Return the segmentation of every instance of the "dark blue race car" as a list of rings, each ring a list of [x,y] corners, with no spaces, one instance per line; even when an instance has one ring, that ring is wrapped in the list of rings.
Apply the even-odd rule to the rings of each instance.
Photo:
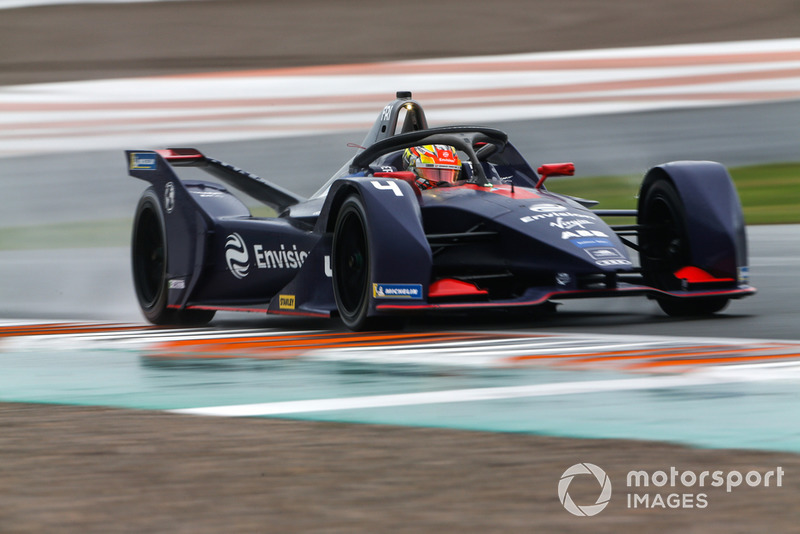
[[[674,162],[655,167],[644,175],[636,210],[591,210],[596,202],[549,192],[543,185],[548,176],[573,174],[572,164],[541,165],[536,173],[500,130],[473,126],[428,127],[423,108],[403,91],[384,108],[356,154],[310,198],[304,198],[259,177],[190,149],[126,151],[130,175],[150,183],[136,209],[132,242],[133,278],[138,299],[146,319],[157,324],[203,324],[211,320],[218,309],[322,317],[338,316],[353,330],[392,326],[404,315],[453,310],[465,311],[492,308],[524,311],[565,299],[639,295],[654,298],[669,315],[707,315],[722,310],[729,301],[756,293],[749,284],[745,230],[739,199],[726,168],[714,162]],[[276,210],[276,217],[256,217],[225,185],[238,190]],[[183,166],[202,169],[218,180],[181,180],[175,170]],[[601,217],[630,217],[630,224],[610,227]]]

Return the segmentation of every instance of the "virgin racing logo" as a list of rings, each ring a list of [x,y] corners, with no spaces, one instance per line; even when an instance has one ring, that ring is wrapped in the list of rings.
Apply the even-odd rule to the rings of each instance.
[[[550,223],[550,226],[553,227],[559,228],[563,230],[570,230],[576,228],[584,229],[586,225],[592,225],[596,222],[592,220],[584,219],[565,220],[561,217],[558,217],[556,221]]]
[[[298,250],[297,245],[291,245],[291,249],[287,249],[285,244],[280,244],[280,249],[270,250],[265,250],[262,245],[258,244],[252,246],[255,264],[258,269],[300,269],[308,255],[306,251]],[[250,258],[246,245],[242,237],[237,233],[233,233],[228,236],[225,246],[225,257],[228,270],[237,278],[241,279],[249,274]]]

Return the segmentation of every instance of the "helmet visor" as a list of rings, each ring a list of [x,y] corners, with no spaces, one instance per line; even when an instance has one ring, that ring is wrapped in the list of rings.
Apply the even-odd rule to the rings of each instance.
[[[441,182],[452,183],[457,182],[460,171],[460,169],[444,168],[417,167],[417,171],[421,177],[427,180],[433,184],[436,184]]]

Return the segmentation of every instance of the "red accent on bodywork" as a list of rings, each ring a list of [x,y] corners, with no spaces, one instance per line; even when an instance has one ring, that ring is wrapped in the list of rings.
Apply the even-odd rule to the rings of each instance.
[[[184,307],[180,305],[167,305],[169,309],[180,310],[184,309],[199,310],[229,311],[234,312],[263,313],[267,312],[266,308],[232,306],[195,305],[188,305]]]
[[[168,161],[175,161],[199,159],[204,159],[205,157],[201,152],[196,149],[190,148],[177,148],[171,149],[156,150],[155,152]]]
[[[575,168],[574,163],[568,162],[569,163],[544,164],[537,169],[537,173],[541,176],[536,185],[536,189],[539,189],[543,184],[547,177],[552,176],[573,176],[575,172]]]
[[[410,184],[414,190],[417,197],[421,197],[421,191],[416,181],[417,177],[415,173],[411,171],[392,171],[390,172],[375,172],[373,177],[384,178],[390,178],[402,180]]]
[[[270,310],[266,308],[256,307],[230,306],[216,305],[187,305],[184,309],[203,310],[210,310],[221,311],[238,312],[261,313],[277,315],[289,315],[309,317],[329,318],[330,314],[310,312],[298,311]],[[167,307],[171,309],[175,309],[179,310],[184,308],[179,305],[168,305]]]
[[[601,297],[608,297],[649,293],[680,298],[688,298],[724,296],[732,298],[740,298],[757,293],[754,287],[747,287],[725,290],[700,291],[689,294],[658,290],[647,286],[633,286],[626,288],[620,288],[613,290],[580,290],[554,291],[540,296],[534,300],[524,301],[473,302],[457,303],[409,304],[381,304],[376,306],[377,311],[411,311],[484,308],[511,308],[541,305],[551,299],[590,297],[594,294]]]
[[[429,298],[474,295],[487,295],[488,291],[480,289],[473,284],[459,280],[453,279],[442,279],[434,282],[430,285],[429,292]]]
[[[386,178],[392,178],[399,179],[410,182],[414,182],[416,179],[416,175],[411,171],[394,171],[390,172],[375,172],[374,175],[375,177]]]
[[[322,318],[330,318],[330,314],[317,313],[313,312],[296,311],[276,310],[268,310],[267,313],[271,315],[297,316],[307,317]]]
[[[727,282],[734,282],[734,278],[718,278],[703,270],[697,267],[691,266],[686,266],[675,272],[674,275],[679,279],[684,280],[689,283]]]
[[[490,193],[517,199],[526,199],[541,198],[539,195],[525,188],[513,188],[508,185],[494,185],[490,187],[487,187],[476,184],[466,184],[459,186],[455,186],[458,188],[468,189]]]

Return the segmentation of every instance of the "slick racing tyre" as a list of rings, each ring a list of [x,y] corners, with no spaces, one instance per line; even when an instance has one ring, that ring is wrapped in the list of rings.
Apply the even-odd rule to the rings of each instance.
[[[352,195],[344,201],[337,216],[332,245],[333,288],[335,300],[340,317],[348,328],[355,331],[386,329],[394,327],[386,317],[367,317],[372,297],[370,282],[372,278],[371,273],[370,242],[365,211],[362,201],[358,195]]]
[[[667,291],[680,289],[680,282],[674,273],[684,266],[691,265],[691,258],[684,204],[673,184],[667,179],[662,177],[655,180],[646,191],[641,201],[639,212],[639,223],[643,228],[640,233],[640,259],[645,281],[650,286]],[[729,301],[726,297],[671,298],[666,297],[656,299],[663,312],[671,316],[688,316],[709,315],[723,310]]]
[[[340,317],[346,326],[353,330],[361,330],[367,327],[367,316],[370,300],[369,284],[370,278],[370,265],[369,244],[364,207],[358,195],[353,195],[345,200],[339,212],[335,227],[332,248],[333,287],[335,300]]]
[[[141,197],[135,213],[132,240],[132,268],[135,291],[143,314],[152,324],[163,325],[170,324],[199,325],[208,323],[216,313],[212,310],[180,310],[168,308],[167,263],[167,253],[166,230],[163,214],[158,197],[153,188],[148,188]]]

